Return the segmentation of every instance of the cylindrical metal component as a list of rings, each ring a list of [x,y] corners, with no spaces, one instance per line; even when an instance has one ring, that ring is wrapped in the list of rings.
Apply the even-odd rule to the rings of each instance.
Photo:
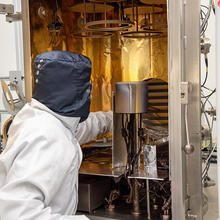
[[[150,194],[149,185],[149,181],[147,178],[146,183],[146,191],[147,205],[147,219],[150,220],[151,219],[150,204]]]
[[[129,114],[136,113],[142,113],[147,112],[147,82],[143,82],[138,81],[140,82],[120,82],[116,83],[115,88],[115,112],[118,113],[131,113]]]
[[[133,179],[133,213],[134,215],[138,215],[140,214],[139,199],[138,184],[136,180],[137,179]]]
[[[134,133],[133,137],[134,141],[133,146],[133,154],[132,169],[133,173],[134,173],[138,172],[140,160],[140,156],[141,144],[139,136],[139,129],[141,126],[141,116],[140,114],[137,114],[133,115],[134,119],[133,124],[134,122]],[[138,183],[136,179],[134,179],[133,182],[133,212],[135,215],[139,215],[140,214],[139,201],[139,196]]]
[[[135,173],[135,171],[137,172],[139,168],[140,162],[140,155],[141,147],[141,143],[139,135],[139,130],[141,127],[141,116],[140,114],[136,114],[135,116],[135,120],[134,124],[135,122],[134,131],[134,148],[135,158],[133,162],[133,169]]]

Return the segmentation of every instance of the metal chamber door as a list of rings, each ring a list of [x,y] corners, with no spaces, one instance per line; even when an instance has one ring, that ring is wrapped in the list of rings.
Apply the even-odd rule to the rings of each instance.
[[[168,20],[169,44],[168,42],[169,54],[169,111],[170,161],[170,174],[172,193],[172,216],[174,220],[191,219],[202,219],[202,195],[201,172],[200,128],[200,25],[199,21],[200,5],[200,0],[191,1],[187,0],[168,0]]]

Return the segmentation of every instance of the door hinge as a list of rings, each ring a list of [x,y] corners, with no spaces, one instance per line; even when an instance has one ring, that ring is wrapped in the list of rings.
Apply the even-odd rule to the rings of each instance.
[[[6,21],[10,23],[16,21],[20,21],[22,18],[22,14],[20,12],[14,13],[14,5],[8,4],[0,4],[0,14],[6,15]]]

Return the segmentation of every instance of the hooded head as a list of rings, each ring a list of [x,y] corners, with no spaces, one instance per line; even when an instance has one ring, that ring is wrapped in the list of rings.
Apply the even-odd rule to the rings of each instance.
[[[91,71],[91,63],[90,59],[82,55],[65,51],[51,51],[39,55],[35,58],[34,63],[34,85],[33,98],[37,100],[43,104],[56,113],[64,116],[75,117],[81,117],[80,122],[84,121],[88,116],[90,107],[91,81],[90,83]]]

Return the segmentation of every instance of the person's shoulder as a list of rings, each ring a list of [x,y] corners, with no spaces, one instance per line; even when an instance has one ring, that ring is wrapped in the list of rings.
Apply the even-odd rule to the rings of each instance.
[[[20,112],[16,115],[14,119],[11,127],[13,127],[9,129],[14,131],[12,132],[27,133],[31,132],[35,133],[38,132],[39,136],[41,133],[46,134],[44,133],[50,134],[51,132],[55,133],[60,131],[60,130],[63,126],[61,122],[61,121],[51,114],[43,110],[42,110],[31,108],[27,103]]]

